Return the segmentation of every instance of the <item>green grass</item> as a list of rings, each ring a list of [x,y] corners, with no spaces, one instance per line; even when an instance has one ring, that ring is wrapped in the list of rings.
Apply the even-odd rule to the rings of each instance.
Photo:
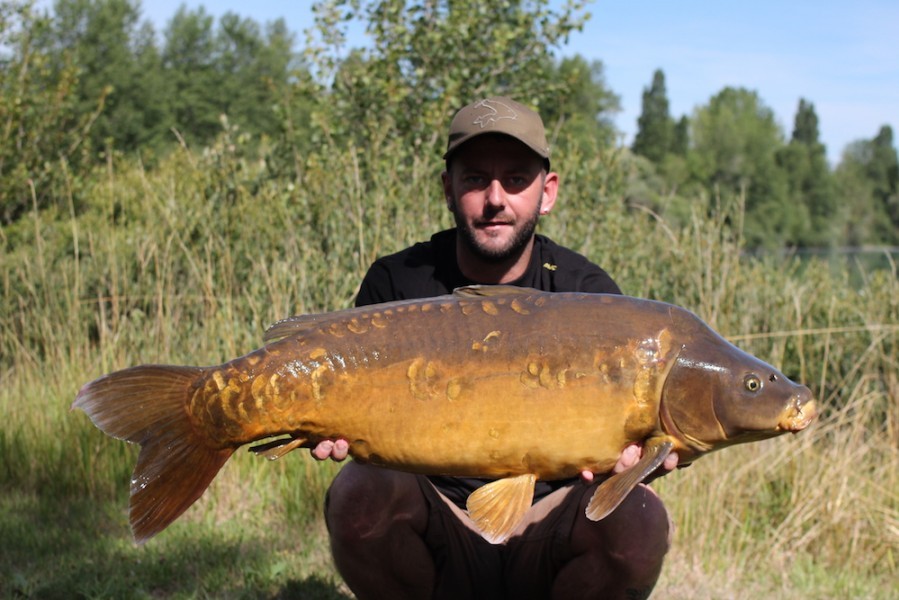
[[[266,326],[285,315],[349,307],[365,268],[376,256],[399,249],[451,223],[440,193],[437,167],[394,147],[373,158],[350,152],[305,156],[301,178],[272,176],[264,161],[243,157],[239,142],[225,139],[202,154],[178,151],[150,171],[126,159],[72,182],[69,214],[35,213],[0,232],[0,485],[0,597],[344,598],[348,596],[330,561],[321,515],[324,493],[337,468],[296,452],[273,464],[239,451],[200,501],[162,534],[140,547],[132,543],[127,525],[127,489],[136,449],[106,437],[69,405],[82,384],[106,372],[139,363],[214,364],[256,349]],[[675,523],[674,545],[656,593],[660,598],[887,598],[894,592],[899,551],[899,291],[895,267],[863,273],[863,287],[852,284],[848,269],[813,261],[802,264],[740,256],[739,205],[722,201],[718,210],[698,213],[682,228],[625,202],[626,160],[615,152],[590,157],[558,156],[556,163],[565,167],[561,200],[542,230],[605,266],[630,294],[670,301],[690,308],[739,345],[811,386],[823,408],[821,420],[808,432],[716,453],[656,483]]]
[[[322,533],[317,526],[294,527],[290,534],[273,532],[271,525],[250,521],[225,527],[208,517],[198,522],[192,517],[175,525],[163,536],[143,546],[136,546],[129,538],[124,497],[122,503],[98,502],[86,497],[67,500],[14,493],[2,494],[0,530],[6,543],[0,553],[4,566],[3,597],[67,598],[194,598],[290,598],[337,599],[346,597],[328,563],[327,549],[322,546]]]

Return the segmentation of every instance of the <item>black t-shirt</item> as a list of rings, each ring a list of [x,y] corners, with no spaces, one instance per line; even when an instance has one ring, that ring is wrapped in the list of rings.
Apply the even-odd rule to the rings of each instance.
[[[459,287],[481,283],[469,279],[462,274],[456,260],[456,229],[451,229],[434,234],[428,242],[421,242],[395,254],[377,259],[370,267],[362,282],[355,306],[400,300],[432,297],[447,294]],[[545,236],[536,235],[530,262],[524,274],[508,284],[554,292],[622,293],[620,289],[605,271],[579,254],[557,244]],[[429,478],[441,492],[463,509],[468,495],[486,482],[480,479],[441,477]],[[537,481],[534,502],[571,480],[557,482]]]

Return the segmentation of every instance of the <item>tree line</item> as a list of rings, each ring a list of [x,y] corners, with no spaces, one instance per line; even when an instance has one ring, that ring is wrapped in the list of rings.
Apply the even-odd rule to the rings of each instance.
[[[859,139],[845,148],[836,169],[831,169],[826,158],[826,150],[819,137],[819,121],[812,101],[800,98],[791,135],[786,140],[772,112],[754,90],[726,87],[688,117],[675,118],[670,114],[663,71],[657,70],[642,97],[642,108],[632,150],[651,165],[650,170],[658,176],[652,189],[642,189],[642,197],[660,211],[680,211],[689,200],[703,194],[738,196],[745,204],[744,232],[748,246],[827,246],[899,243],[899,166],[891,127],[884,124],[872,139]]]
[[[315,24],[301,39],[281,19],[265,24],[229,12],[217,19],[202,9],[179,8],[159,32],[142,16],[138,0],[60,0],[42,10],[31,0],[0,0],[0,224],[11,225],[34,207],[64,213],[79,211],[78,180],[114,160],[138,158],[147,168],[177,144],[200,150],[224,136],[239,136],[265,164],[272,177],[299,180],[309,160],[327,160],[327,152],[357,152],[363,175],[388,154],[416,168],[432,168],[443,144],[444,127],[454,109],[474,97],[505,92],[540,109],[558,156],[570,158],[615,149],[616,133],[613,120],[620,98],[605,82],[602,62],[575,56],[556,58],[569,35],[581,29],[588,15],[583,0],[554,9],[547,0],[517,0],[501,3],[467,0],[416,3],[403,0],[325,0],[314,3]],[[787,140],[757,92],[727,87],[690,115],[675,119],[669,112],[663,72],[657,71],[644,93],[637,135],[618,166],[626,183],[628,200],[677,221],[722,201],[745,203],[743,228],[747,245],[774,247],[808,245],[899,243],[899,201],[896,152],[890,126],[847,147],[837,168],[828,166],[812,102],[800,100],[792,136]],[[351,21],[363,22],[371,42],[366,48],[347,49],[346,28]]]

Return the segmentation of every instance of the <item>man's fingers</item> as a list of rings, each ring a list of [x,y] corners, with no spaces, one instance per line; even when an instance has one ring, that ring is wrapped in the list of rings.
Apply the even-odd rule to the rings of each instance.
[[[312,456],[318,460],[325,460],[329,458],[339,462],[347,459],[349,448],[349,443],[342,438],[337,440],[325,440],[318,443],[311,451]]]
[[[613,470],[614,473],[620,473],[634,466],[639,460],[642,455],[642,447],[635,443],[634,444],[630,444],[624,448]]]
[[[349,443],[343,439],[339,439],[334,442],[332,451],[331,452],[331,457],[336,461],[342,461],[346,459],[348,455],[349,447]]]
[[[325,460],[330,456],[334,448],[334,442],[330,440],[324,440],[316,445],[311,451],[312,456],[318,460]]]
[[[641,444],[633,443],[625,447],[613,469],[613,473],[620,473],[632,467],[637,464],[642,456],[643,451]],[[671,452],[665,459],[660,470],[662,473],[672,470],[677,467],[679,458],[676,452]]]
[[[677,467],[679,458],[676,452],[671,452],[666,458],[663,464],[664,469],[670,471]]]

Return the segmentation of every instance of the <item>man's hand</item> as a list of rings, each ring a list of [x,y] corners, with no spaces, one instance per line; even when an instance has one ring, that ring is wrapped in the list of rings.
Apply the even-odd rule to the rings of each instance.
[[[348,455],[349,443],[343,439],[325,440],[317,444],[311,451],[312,456],[318,460],[325,460],[329,458],[339,462],[345,460]],[[634,466],[640,459],[642,455],[642,446],[635,443],[627,446],[622,452],[613,470],[616,474],[624,471]],[[678,457],[676,452],[672,452],[666,458],[657,476],[650,477],[652,479],[674,469],[678,463]],[[581,474],[582,479],[588,483],[593,481],[594,473],[585,469]]]
[[[613,470],[614,474],[620,473],[636,465],[642,456],[642,445],[634,443],[625,447],[620,456]],[[653,475],[648,478],[647,482],[672,470],[677,466],[679,458],[676,452],[671,452],[666,458],[661,468]],[[594,473],[586,470],[581,472],[581,478],[588,483],[592,482],[594,478]]]
[[[349,444],[346,439],[338,439],[336,440],[325,440],[317,444],[311,451],[312,456],[318,460],[325,460],[330,458],[338,462],[345,460],[348,456]]]

